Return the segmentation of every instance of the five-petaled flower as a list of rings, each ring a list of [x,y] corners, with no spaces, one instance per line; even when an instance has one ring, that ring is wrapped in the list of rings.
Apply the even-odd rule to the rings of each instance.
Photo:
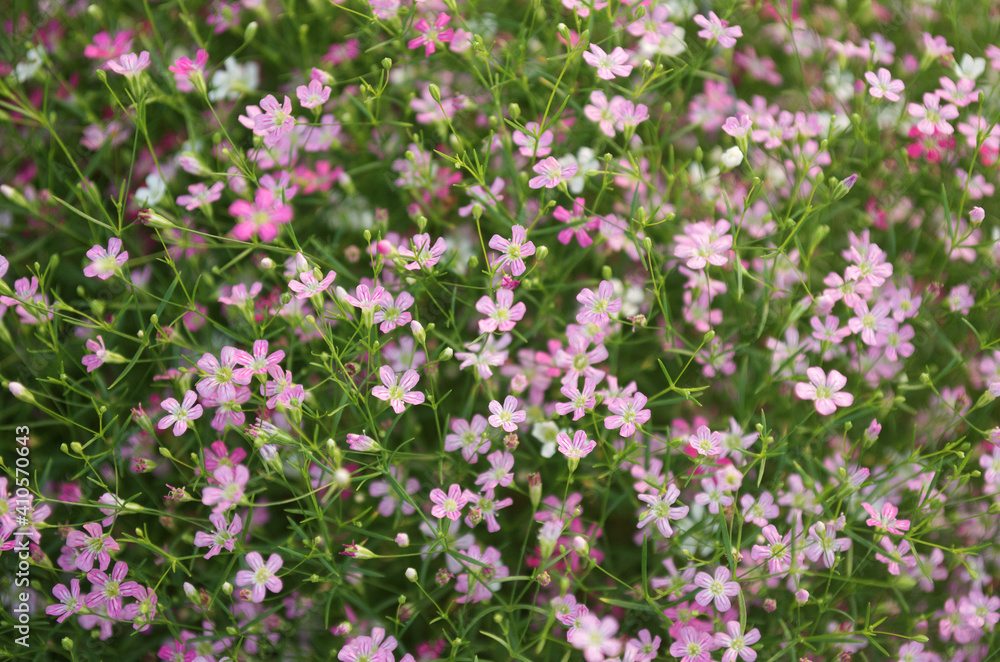
[[[609,54],[595,44],[590,44],[590,52],[583,53],[583,58],[586,63],[596,68],[598,77],[605,80],[611,80],[619,76],[627,76],[631,73],[633,66],[626,64],[628,60],[628,53],[621,47],[617,47]]]
[[[185,394],[181,404],[174,398],[167,398],[160,405],[169,414],[158,421],[157,428],[163,431],[172,425],[174,436],[181,436],[187,429],[189,422],[200,418],[203,413],[202,405],[196,404],[197,394],[189,389]]]
[[[99,245],[95,245],[85,254],[93,262],[84,268],[83,272],[86,277],[96,277],[102,280],[107,280],[127,262],[129,255],[127,251],[122,252],[122,241],[118,238],[110,238],[107,249]]]
[[[251,552],[246,555],[246,560],[251,569],[238,571],[236,578],[236,586],[252,586],[251,598],[254,603],[262,603],[267,591],[276,592],[281,591],[283,586],[282,581],[276,574],[283,564],[283,559],[277,554],[271,554],[266,564],[258,552]]]
[[[431,501],[435,504],[432,508],[431,513],[436,518],[441,519],[446,517],[452,520],[457,520],[461,515],[461,511],[468,501],[461,487],[457,484],[451,484],[447,494],[439,488],[433,489],[430,494]]]
[[[527,231],[522,225],[514,225],[511,229],[511,239],[507,239],[495,233],[489,243],[489,247],[499,252],[500,256],[495,264],[499,268],[503,268],[510,264],[510,273],[516,277],[522,275],[526,269],[524,258],[535,254],[535,247],[532,241],[527,241]]]
[[[400,414],[405,410],[406,404],[422,404],[425,400],[425,396],[422,392],[412,391],[419,379],[418,373],[412,369],[408,370],[400,377],[388,366],[381,366],[378,373],[383,384],[375,386],[372,391],[373,396],[384,401],[388,401],[395,413]]]
[[[732,48],[736,43],[736,38],[743,36],[742,30],[740,26],[729,27],[728,21],[722,20],[716,15],[714,11],[709,11],[708,19],[700,14],[694,16],[693,21],[703,29],[696,34],[706,40],[717,39],[720,46],[724,48]]]
[[[564,166],[560,161],[555,158],[550,156],[534,165],[533,170],[539,175],[529,180],[529,187],[533,189],[543,188],[553,188],[573,177],[577,172],[578,167],[574,162]]]
[[[815,401],[815,408],[819,414],[826,415],[834,413],[838,407],[846,407],[852,405],[854,401],[853,395],[842,391],[847,382],[846,377],[836,370],[831,370],[828,375],[823,369],[817,367],[809,367],[806,372],[811,383],[800,382],[795,385],[795,395],[801,399]]]
[[[523,410],[518,410],[519,402],[516,397],[507,395],[502,406],[499,401],[494,400],[489,403],[489,409],[492,414],[488,419],[489,424],[493,427],[502,429],[507,432],[515,432],[518,428],[518,424],[524,422],[527,417],[527,413]]]

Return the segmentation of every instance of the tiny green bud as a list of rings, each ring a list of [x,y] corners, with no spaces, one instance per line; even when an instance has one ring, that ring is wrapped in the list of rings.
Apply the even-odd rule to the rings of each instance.
[[[545,260],[549,253],[549,249],[544,245],[540,245],[536,250],[535,257],[536,261]]]
[[[64,637],[61,642],[62,647],[67,651],[73,651],[74,647],[74,641],[68,637]]]
[[[453,357],[454,353],[451,347],[445,347],[442,351],[439,356],[439,361],[442,362],[450,360]]]
[[[520,106],[516,103],[511,103],[508,107],[508,113],[510,117],[513,121],[517,121],[520,115],[521,111]]]
[[[432,98],[436,103],[441,103],[441,94],[439,86],[433,83],[429,84],[429,91]]]
[[[255,36],[258,30],[258,25],[256,21],[251,21],[245,28],[243,41],[244,45],[251,43]]]
[[[381,62],[383,69],[387,71],[391,69],[393,63],[391,59],[392,58],[385,57]]]
[[[75,441],[70,443],[70,448],[75,454],[79,455],[83,455],[83,449],[82,445],[78,442]]]
[[[714,338],[715,334],[714,330],[710,329],[709,331],[704,334],[703,339],[704,342],[707,343],[711,342]]]

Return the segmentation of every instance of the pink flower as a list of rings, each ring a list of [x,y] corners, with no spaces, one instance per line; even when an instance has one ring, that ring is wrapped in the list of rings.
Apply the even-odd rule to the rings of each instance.
[[[142,51],[138,56],[134,53],[126,53],[122,55],[116,60],[111,60],[106,63],[107,67],[117,74],[132,78],[136,77],[142,71],[150,66],[150,57],[148,51]]]
[[[422,404],[425,400],[425,395],[421,392],[411,391],[419,379],[417,372],[411,369],[406,371],[401,378],[397,376],[390,366],[383,366],[378,369],[382,385],[375,386],[372,391],[373,396],[384,401],[388,401],[396,414],[401,414],[405,409],[405,404]]]
[[[593,379],[586,378],[584,381],[584,387],[582,391],[577,386],[578,382],[573,384],[565,383],[561,389],[561,393],[570,400],[565,403],[557,403],[555,406],[556,412],[561,415],[566,415],[573,411],[573,421],[578,420],[584,416],[586,410],[591,409],[596,405],[596,400],[595,393],[596,383]]]
[[[536,254],[533,242],[527,240],[527,231],[522,225],[516,225],[511,228],[511,239],[509,240],[496,233],[490,240],[489,246],[501,254],[496,263],[497,267],[501,268],[509,264],[511,274],[516,277],[521,275],[527,270],[523,258]]]
[[[239,219],[232,231],[235,238],[242,241],[250,241],[255,235],[263,242],[272,242],[278,235],[278,225],[289,223],[292,219],[293,213],[291,205],[281,205],[270,189],[261,188],[256,191],[254,203],[244,200],[238,200],[232,203],[228,209],[229,213]]]
[[[404,290],[396,298],[394,303],[390,295],[386,294],[380,309],[376,311],[373,318],[375,323],[380,323],[380,329],[382,333],[389,333],[396,328],[410,325],[413,316],[407,310],[415,303],[414,297]]]
[[[734,138],[738,138],[746,136],[750,132],[753,123],[749,115],[740,112],[738,115],[728,117],[721,129]]]
[[[348,295],[345,297],[347,302],[363,311],[373,311],[375,307],[384,305],[392,299],[382,286],[376,286],[371,290],[367,284],[359,284],[356,288],[355,295]]]
[[[187,57],[182,57],[175,60],[173,64],[168,67],[168,70],[174,74],[175,84],[179,92],[190,92],[194,90],[194,86],[191,81],[191,75],[196,71],[204,73],[204,68],[208,61],[208,53],[203,49],[199,49],[193,62]]]
[[[511,472],[514,462],[514,458],[512,454],[506,451],[498,450],[488,455],[487,460],[490,464],[491,468],[478,476],[475,482],[476,485],[481,485],[483,490],[491,490],[497,487],[507,487],[513,482],[513,473]]]
[[[304,108],[311,109],[320,107],[329,100],[331,92],[331,88],[324,86],[319,80],[312,80],[308,86],[302,85],[295,90],[300,103]]]
[[[194,543],[195,547],[211,547],[203,558],[208,559],[219,554],[223,547],[229,552],[233,551],[235,543],[235,537],[242,529],[242,521],[239,515],[234,515],[233,521],[227,525],[225,520],[225,516],[220,513],[214,513],[208,517],[216,529],[214,533],[208,533],[200,531],[195,534]]]
[[[101,366],[105,361],[107,353],[102,336],[98,335],[96,341],[89,339],[86,342],[86,348],[94,354],[86,355],[81,359],[82,364],[87,368],[87,372],[89,373]]]
[[[905,87],[903,81],[892,79],[891,74],[885,67],[879,69],[878,74],[870,71],[865,73],[865,79],[870,84],[869,92],[872,97],[879,99],[884,98],[891,102],[895,102],[899,100],[899,93],[903,91]]]
[[[541,126],[536,122],[528,122],[524,127],[528,131],[528,135],[518,130],[513,133],[512,139],[515,145],[518,145],[520,153],[524,156],[529,157],[543,157],[548,156],[551,152],[550,144],[552,144],[554,135],[551,130],[541,131]]]
[[[446,517],[452,520],[456,520],[460,518],[462,509],[468,502],[461,487],[457,484],[451,484],[447,494],[439,488],[433,489],[430,494],[431,501],[436,505],[432,508],[431,513],[434,517],[441,519]]]
[[[126,563],[120,561],[115,564],[110,577],[100,570],[92,570],[88,572],[87,578],[93,586],[93,590],[85,597],[85,605],[91,609],[95,609],[102,605],[106,608],[108,616],[113,619],[119,619],[122,614],[122,597],[132,597],[140,587],[135,581],[122,582],[129,571]]]
[[[214,505],[213,513],[225,512],[234,506],[244,494],[246,485],[249,479],[249,471],[245,465],[239,464],[234,467],[226,465],[218,466],[213,473],[212,477],[219,486],[210,486],[205,488],[202,493],[202,504],[207,505]]]
[[[756,627],[743,634],[738,619],[726,623],[726,632],[716,632],[714,644],[718,647],[726,647],[720,662],[735,662],[738,656],[746,662],[754,662],[758,655],[750,646],[760,641],[760,633]]]
[[[513,305],[513,295],[511,291],[501,289],[496,292],[496,302],[488,296],[484,296],[478,300],[475,309],[487,317],[478,322],[480,333],[492,333],[496,331],[507,332],[513,329],[518,321],[524,318],[527,306],[522,302]]]
[[[97,523],[88,523],[83,525],[86,533],[74,530],[69,533],[66,539],[67,546],[73,548],[83,547],[83,550],[79,551],[74,562],[75,567],[84,572],[89,572],[93,567],[95,559],[98,561],[100,570],[106,570],[111,560],[109,551],[116,551],[120,549],[116,541],[103,532],[101,525]]]
[[[463,457],[468,463],[473,464],[478,461],[478,454],[485,454],[489,452],[490,446],[490,440],[486,434],[487,426],[487,419],[479,414],[475,414],[470,422],[462,419],[452,419],[451,424],[452,434],[448,434],[445,438],[445,451],[453,451],[461,449]]]
[[[196,385],[196,391],[203,397],[212,397],[220,401],[232,400],[236,394],[237,386],[247,386],[250,382],[250,377],[245,371],[233,370],[239,358],[247,358],[239,354],[239,350],[230,346],[225,346],[220,353],[221,361],[212,354],[206,352],[196,364],[205,376]]]
[[[639,494],[638,499],[647,504],[647,509],[637,524],[637,528],[645,528],[650,522],[655,522],[657,529],[664,538],[668,538],[674,533],[669,521],[683,519],[689,513],[689,507],[682,504],[673,506],[680,494],[679,490],[672,482],[664,492],[653,494]]]
[[[615,136],[615,131],[618,120],[618,108],[625,100],[620,96],[615,96],[609,101],[603,91],[595,90],[590,93],[590,103],[584,106],[584,115],[592,121],[597,123],[602,133],[611,138]]]
[[[401,246],[397,249],[398,255],[412,259],[404,266],[408,270],[425,269],[434,266],[447,249],[447,244],[445,240],[439,237],[432,246],[429,234],[423,233],[412,237],[412,247]]]
[[[728,233],[731,224],[727,221],[718,221],[713,224],[708,222],[699,222],[688,224],[683,235],[676,235],[677,246],[674,253],[676,257],[687,260],[686,266],[691,269],[703,269],[709,264],[717,266],[724,266],[729,260],[728,253],[733,245],[733,237]]]
[[[454,28],[443,29],[450,21],[450,16],[446,13],[441,13],[436,18],[433,26],[424,18],[419,19],[413,27],[422,35],[408,41],[408,48],[415,49],[424,46],[426,58],[435,52],[437,46],[451,42],[454,36]]]
[[[568,642],[576,648],[583,650],[583,656],[586,662],[601,662],[608,657],[615,657],[622,651],[622,644],[620,640],[614,637],[620,627],[617,621],[613,616],[606,616],[602,619],[588,613],[582,617],[576,627],[571,628],[567,635]]]
[[[722,441],[722,437],[721,433],[712,431],[706,426],[703,425],[698,427],[695,434],[689,436],[689,441],[690,447],[694,449],[699,455],[708,456],[713,456],[718,455],[721,451]]]
[[[719,566],[715,571],[714,576],[706,572],[699,572],[694,579],[694,584],[703,589],[695,598],[697,603],[706,606],[713,602],[718,613],[724,613],[730,609],[731,605],[730,597],[736,596],[740,593],[739,584],[734,581],[730,581],[732,574],[728,568]]]
[[[671,656],[681,658],[681,662],[707,662],[711,659],[710,651],[714,649],[713,636],[694,627],[684,627],[680,630],[679,635],[670,647]]]
[[[203,413],[203,409],[201,405],[196,404],[197,394],[191,390],[187,390],[181,404],[174,398],[167,398],[160,405],[169,414],[158,422],[157,428],[161,430],[166,429],[172,425],[174,436],[181,436],[187,429],[188,423],[201,417]]]
[[[595,44],[590,44],[590,52],[583,53],[583,58],[586,63],[596,68],[598,77],[605,80],[611,80],[619,76],[630,76],[633,66],[625,64],[628,60],[628,53],[621,47],[617,47],[609,54]]]
[[[805,400],[814,400],[816,411],[822,415],[828,415],[834,413],[838,407],[846,407],[853,404],[854,398],[852,394],[841,392],[847,382],[846,377],[836,370],[831,370],[828,376],[823,369],[816,367],[809,367],[806,372],[811,383],[800,382],[795,385],[795,396]]]
[[[210,203],[219,200],[225,185],[221,182],[217,182],[210,188],[206,187],[204,183],[197,183],[188,187],[189,195],[184,195],[178,196],[176,203],[189,211],[193,210]]]
[[[866,521],[867,525],[875,528],[879,531],[883,531],[891,534],[902,535],[904,531],[909,530],[910,526],[910,520],[897,520],[898,509],[890,502],[885,502],[882,506],[881,512],[877,511],[872,505],[867,502],[863,502],[862,507],[867,511],[870,516]]]
[[[722,20],[711,10],[707,19],[701,14],[695,15],[693,19],[696,24],[703,28],[696,34],[706,40],[717,39],[722,48],[732,48],[736,42],[736,38],[743,36],[742,30],[740,26],[729,27],[728,21]]]
[[[496,399],[489,403],[489,409],[493,414],[488,419],[489,424],[495,428],[501,428],[507,432],[515,432],[518,428],[518,424],[524,422],[527,417],[527,413],[522,410],[518,410],[519,402],[516,397],[507,395],[502,406]]]
[[[614,288],[610,281],[602,280],[598,287],[597,293],[588,288],[584,288],[577,296],[577,300],[585,307],[576,315],[576,321],[580,324],[595,324],[601,327],[606,326],[610,321],[610,316],[618,313],[622,306],[622,298],[614,296]]]
[[[264,144],[269,147],[276,145],[284,135],[291,133],[295,125],[295,119],[292,113],[292,107],[290,99],[286,95],[281,105],[273,95],[267,95],[260,103],[260,108],[262,112],[254,117],[254,130],[264,133]]]
[[[577,430],[571,440],[568,434],[564,433],[559,433],[556,438],[559,452],[569,458],[581,458],[585,457],[593,451],[596,446],[596,441],[588,439],[585,431],[581,430]]]
[[[53,616],[58,616],[57,622],[62,623],[70,616],[79,612],[84,606],[83,602],[80,598],[80,590],[79,579],[73,578],[70,583],[71,589],[67,589],[65,585],[61,584],[56,585],[53,589],[53,595],[60,600],[59,604],[49,605],[46,609],[46,614]]]
[[[836,538],[836,526],[830,522],[825,523],[816,522],[810,529],[807,539],[807,544],[804,551],[809,560],[815,562],[822,557],[824,566],[831,569],[835,562],[837,552],[841,552],[850,548],[852,542],[846,538]]]
[[[267,591],[278,592],[283,588],[282,580],[275,575],[283,564],[283,559],[277,554],[271,554],[266,564],[258,552],[251,552],[246,555],[246,561],[252,570],[242,570],[237,573],[236,580],[237,586],[252,586],[252,602],[259,603],[263,601]]]
[[[643,409],[647,401],[647,397],[641,393],[635,393],[631,399],[627,400],[621,397],[613,399],[607,406],[613,415],[606,418],[604,422],[607,429],[619,429],[620,436],[628,438],[634,435],[637,427],[650,419],[651,413],[649,409]]]
[[[84,268],[83,272],[86,277],[96,277],[106,281],[110,277],[128,261],[128,252],[121,252],[122,244],[120,238],[110,238],[107,249],[95,244],[86,254],[92,263]]]
[[[311,271],[305,271],[299,275],[299,280],[291,280],[289,283],[289,289],[296,293],[296,299],[306,299],[312,296],[320,293],[328,289],[336,277],[336,273],[330,269],[322,281],[317,281],[315,274]]]
[[[573,177],[577,171],[577,165],[574,163],[564,166],[560,161],[551,156],[535,164],[533,169],[539,176],[532,178],[529,182],[529,187],[533,189],[543,188],[554,188],[565,181]]]
[[[277,366],[286,355],[282,349],[269,354],[269,343],[266,339],[254,340],[252,355],[244,350],[236,350],[232,356],[234,363],[245,367],[232,370],[233,380],[239,384],[249,384],[254,375],[263,375],[267,374],[271,366]]]
[[[957,107],[951,104],[940,107],[940,97],[936,94],[926,92],[923,96],[923,105],[912,103],[908,104],[908,111],[911,116],[918,118],[917,127],[921,133],[930,136],[935,135],[935,131],[941,134],[950,135],[955,131],[948,121],[956,118],[960,115]]]

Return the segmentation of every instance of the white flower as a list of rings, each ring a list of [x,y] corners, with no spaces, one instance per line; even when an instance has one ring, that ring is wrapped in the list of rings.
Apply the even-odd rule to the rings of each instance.
[[[966,78],[974,81],[985,72],[986,62],[985,58],[975,58],[968,54],[964,54],[960,63],[956,63],[954,69],[955,73],[958,78]]]
[[[557,424],[550,421],[533,424],[531,431],[532,435],[542,443],[542,447],[540,451],[541,456],[546,459],[550,458],[555,454],[557,446],[556,438],[561,431]]]
[[[224,61],[225,69],[219,69],[213,74],[211,82],[213,89],[207,95],[212,102],[224,99],[234,100],[242,93],[256,90],[259,84],[260,71],[258,63],[250,61],[242,65],[231,57]]]
[[[36,74],[43,64],[43,58],[45,51],[44,46],[38,45],[27,52],[24,59],[14,67],[14,76],[18,82],[22,83],[30,79]]]
[[[136,192],[134,197],[137,204],[141,207],[151,207],[157,205],[163,198],[166,192],[166,184],[157,172],[149,174],[145,180],[145,186],[139,187]]]
[[[734,168],[742,162],[743,158],[743,154],[739,147],[733,146],[726,150],[721,157],[721,161],[724,166],[728,168]]]

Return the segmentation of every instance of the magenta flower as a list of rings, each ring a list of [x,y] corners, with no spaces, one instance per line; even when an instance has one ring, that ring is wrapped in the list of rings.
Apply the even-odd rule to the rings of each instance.
[[[215,532],[209,533],[200,531],[195,534],[194,543],[195,547],[211,547],[203,558],[208,559],[219,554],[223,547],[229,552],[233,551],[237,534],[242,530],[242,521],[239,515],[234,515],[233,521],[227,525],[224,516],[220,513],[214,513],[208,517],[210,521],[215,527]]]
[[[148,51],[143,51],[138,55],[131,53],[126,53],[122,55],[116,60],[109,60],[105,65],[114,72],[129,78],[133,78],[139,75],[142,71],[150,66],[150,56]]]
[[[730,609],[731,605],[730,597],[736,597],[740,592],[739,583],[731,581],[732,574],[728,568],[719,566],[715,571],[714,576],[706,572],[699,572],[694,579],[694,584],[703,589],[695,598],[696,602],[703,606],[707,606],[714,601],[715,608],[720,613],[724,613]]]
[[[621,47],[617,47],[609,54],[595,44],[590,44],[590,52],[583,53],[583,59],[587,64],[596,68],[598,77],[605,80],[612,80],[617,77],[630,75],[633,67],[627,64],[629,54]]]
[[[70,616],[79,612],[84,606],[83,602],[80,598],[80,590],[79,579],[75,578],[70,582],[71,589],[67,589],[65,585],[61,584],[56,585],[53,589],[53,595],[60,600],[59,604],[49,605],[46,609],[46,614],[53,616],[58,616],[57,622],[62,623]]]
[[[281,205],[270,189],[261,188],[256,191],[253,204],[246,200],[238,200],[232,203],[228,209],[229,213],[239,219],[232,231],[235,238],[241,241],[250,241],[255,235],[263,242],[271,242],[279,235],[278,225],[289,223],[292,219],[293,214],[291,205]]]
[[[548,156],[551,152],[550,146],[553,141],[554,135],[551,130],[541,131],[541,126],[536,122],[529,122],[524,126],[528,133],[526,134],[518,130],[513,133],[512,139],[515,145],[518,145],[520,153],[524,156],[529,157],[543,157]]]
[[[452,41],[454,34],[454,30],[450,28],[444,29],[450,21],[450,16],[446,13],[442,13],[437,16],[433,25],[424,18],[419,19],[414,25],[414,29],[423,34],[408,41],[408,48],[415,49],[424,46],[426,58],[435,52],[436,47]]]
[[[689,436],[689,444],[699,455],[708,456],[713,456],[717,455],[721,452],[722,444],[722,437],[721,433],[712,431],[706,426],[703,425],[698,427],[695,434]]]
[[[236,586],[252,586],[251,596],[252,602],[259,603],[263,601],[267,591],[278,593],[283,587],[282,580],[276,574],[283,564],[283,559],[277,554],[271,554],[266,564],[258,552],[251,552],[246,555],[246,560],[251,569],[238,571],[236,578]]]
[[[495,331],[506,332],[511,331],[524,316],[526,311],[526,305],[522,302],[513,305],[513,292],[501,289],[496,292],[496,301],[485,295],[479,299],[475,306],[477,311],[487,316],[478,322],[480,333],[491,333]]]
[[[487,458],[491,468],[478,476],[475,482],[476,485],[481,485],[483,490],[491,490],[497,487],[507,487],[513,482],[513,473],[511,472],[514,462],[514,458],[512,454],[506,451],[498,450],[488,455]]]
[[[760,562],[766,560],[769,572],[776,575],[784,574],[789,570],[791,562],[791,533],[786,533],[783,538],[778,532],[775,526],[770,524],[763,527],[762,534],[770,545],[754,545],[751,552],[751,558],[755,561]]]
[[[895,102],[899,100],[899,94],[904,90],[905,86],[901,80],[893,80],[891,74],[888,69],[881,67],[877,73],[869,71],[865,73],[865,79],[870,84],[869,92],[872,97],[879,99],[884,98],[891,102]]]
[[[325,86],[318,80],[313,79],[308,86],[302,85],[295,90],[300,103],[304,108],[311,109],[320,107],[329,100],[331,92],[331,88]]]
[[[92,570],[88,572],[87,578],[93,586],[93,590],[85,597],[85,605],[91,609],[95,609],[102,605],[106,608],[108,616],[113,619],[119,619],[122,614],[122,598],[134,596],[139,586],[135,581],[122,582],[129,571],[126,563],[120,561],[115,564],[110,577],[100,570]]]
[[[157,429],[164,430],[172,425],[174,436],[181,436],[187,429],[188,423],[201,417],[203,413],[202,405],[196,404],[197,395],[194,391],[188,390],[185,395],[181,404],[174,398],[167,398],[160,405],[169,414],[158,422]]]
[[[488,419],[489,424],[495,428],[502,428],[507,432],[515,432],[518,428],[518,424],[524,422],[527,417],[527,413],[523,410],[518,410],[519,402],[516,397],[507,395],[502,406],[496,399],[489,403],[489,409],[493,414]]]
[[[501,563],[501,553],[491,545],[481,552],[479,545],[473,545],[462,554],[470,560],[465,567],[469,570],[458,575],[455,585],[456,592],[465,594],[456,600],[456,604],[475,603],[489,599],[494,592],[489,583],[509,577],[509,569]]]
[[[341,662],[391,662],[395,659],[391,652],[397,648],[397,640],[391,636],[385,639],[385,632],[383,628],[376,627],[372,629],[371,636],[357,636],[339,651],[338,658]],[[406,662],[413,659],[411,655],[405,655],[400,662]]]
[[[457,484],[451,484],[447,494],[439,488],[433,489],[430,494],[431,501],[436,505],[432,508],[431,513],[434,517],[441,519],[446,517],[452,520],[456,520],[460,518],[462,509],[468,502],[461,487]]]
[[[881,539],[880,543],[886,554],[876,553],[876,559],[883,563],[887,564],[889,573],[893,575],[899,575],[901,564],[911,568],[917,564],[911,553],[910,544],[906,539],[900,541],[898,545],[894,544],[888,536]]]
[[[384,401],[388,401],[396,414],[401,414],[405,409],[406,404],[422,404],[425,400],[425,395],[421,392],[411,391],[419,379],[417,372],[411,369],[406,371],[402,377],[398,377],[390,366],[381,366],[378,373],[383,384],[374,387],[372,391],[373,396]]]
[[[87,368],[87,372],[89,373],[98,368],[105,362],[107,351],[102,337],[98,334],[97,341],[90,339],[86,340],[86,348],[94,354],[86,355],[81,359],[82,364]]]
[[[669,648],[671,656],[681,658],[681,662],[707,662],[711,659],[710,654],[714,647],[713,639],[711,635],[694,627],[682,627],[678,636]]]
[[[716,39],[723,48],[732,48],[736,43],[736,38],[743,36],[742,30],[740,26],[728,27],[730,23],[721,19],[711,10],[708,19],[700,14],[694,16],[693,21],[703,29],[698,32],[697,35],[707,40]]]
[[[388,294],[383,287],[377,286],[372,289],[366,284],[359,284],[356,288],[355,295],[348,295],[345,297],[347,302],[363,311],[373,311],[375,307],[384,305],[391,300],[391,295]]]
[[[346,437],[349,447],[352,450],[362,452],[370,452],[377,451],[379,447],[378,443],[370,437],[364,434],[348,433]]]
[[[522,275],[526,269],[524,258],[535,254],[535,246],[533,242],[527,241],[527,231],[522,225],[514,225],[511,229],[511,240],[506,239],[498,234],[494,234],[489,243],[489,247],[499,252],[500,256],[496,263],[497,268],[502,268],[509,264],[511,274],[516,277]]]
[[[194,90],[194,86],[191,81],[191,75],[196,71],[204,73],[205,66],[208,61],[208,53],[203,49],[198,49],[194,62],[188,57],[177,58],[172,65],[168,66],[168,70],[174,74],[175,84],[179,92],[190,92]]]
[[[306,299],[312,296],[320,293],[328,289],[336,277],[336,273],[330,269],[321,281],[317,280],[315,274],[311,271],[306,271],[298,275],[300,280],[290,280],[289,287],[296,295],[296,299]]]
[[[560,161],[555,158],[550,156],[534,165],[533,170],[539,175],[529,180],[529,187],[533,189],[546,188],[554,188],[560,184],[573,177],[577,172],[578,166],[574,163],[564,166]]]
[[[67,546],[71,548],[83,548],[78,552],[74,562],[75,567],[84,572],[89,572],[93,567],[95,559],[99,562],[99,570],[106,570],[111,560],[109,551],[119,551],[119,544],[108,535],[104,533],[100,524],[96,523],[88,523],[83,525],[86,533],[74,530],[69,533],[66,539]]]
[[[608,406],[613,415],[606,418],[604,422],[607,429],[619,429],[620,436],[628,438],[634,435],[637,426],[646,422],[650,419],[651,413],[649,409],[643,409],[647,401],[646,395],[636,392],[630,400],[619,397],[612,400]]]
[[[96,244],[85,254],[93,262],[84,268],[83,272],[86,277],[96,277],[102,280],[107,280],[127,262],[129,255],[127,251],[121,253],[122,243],[119,238],[110,238],[107,249]]]
[[[824,370],[818,367],[809,367],[806,372],[812,383],[798,382],[795,387],[795,395],[801,399],[815,401],[815,408],[820,415],[828,415],[834,413],[838,407],[847,407],[853,404],[854,396],[849,393],[841,392],[848,380],[839,371],[831,370],[828,376]]]

